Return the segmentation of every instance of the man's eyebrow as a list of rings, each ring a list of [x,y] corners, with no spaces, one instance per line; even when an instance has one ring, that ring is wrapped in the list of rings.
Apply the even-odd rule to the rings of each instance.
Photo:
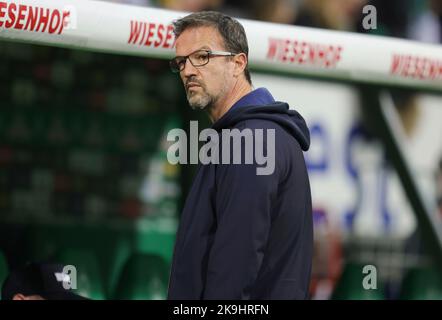
[[[211,50],[211,48],[207,45],[205,45],[201,47],[195,50],[194,50],[188,54],[189,55],[200,50]],[[177,55],[176,58],[181,58],[187,56],[187,55]]]

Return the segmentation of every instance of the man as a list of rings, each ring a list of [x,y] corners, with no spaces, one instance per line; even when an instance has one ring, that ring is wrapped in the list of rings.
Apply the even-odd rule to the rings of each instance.
[[[182,213],[174,251],[168,294],[168,299],[306,299],[308,295],[312,255],[312,224],[310,187],[302,151],[309,148],[309,132],[304,120],[295,110],[289,110],[286,103],[276,102],[268,91],[263,88],[252,90],[251,79],[247,66],[248,58],[248,46],[245,32],[241,24],[228,16],[214,12],[201,12],[189,15],[174,22],[174,30],[176,38],[176,57],[170,61],[172,70],[179,73],[185,87],[188,102],[192,108],[205,110],[213,123],[212,128],[220,133],[226,129],[250,129],[273,130],[275,134],[275,168],[271,174],[257,175],[257,160],[250,164],[200,164]],[[269,139],[264,139],[263,143],[269,152]]]
[[[88,300],[88,299],[75,294],[68,289],[64,289],[63,282],[64,281],[69,283],[69,275],[63,273],[63,266],[59,264],[47,263],[30,263],[11,272],[3,283],[1,295],[2,300]]]

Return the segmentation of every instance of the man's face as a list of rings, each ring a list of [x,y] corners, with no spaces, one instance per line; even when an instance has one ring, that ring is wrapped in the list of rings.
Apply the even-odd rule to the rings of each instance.
[[[185,68],[180,73],[186,92],[188,103],[194,109],[203,109],[210,108],[226,95],[232,85],[234,64],[229,58],[221,56],[211,56],[208,64],[198,67],[194,67],[187,58]],[[222,37],[214,27],[198,27],[187,29],[176,39],[176,56],[186,56],[196,51],[201,49],[221,51],[226,51],[224,47]]]

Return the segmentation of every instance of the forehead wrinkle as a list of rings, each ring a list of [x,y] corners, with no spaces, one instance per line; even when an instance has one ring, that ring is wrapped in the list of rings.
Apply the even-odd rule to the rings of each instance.
[[[184,31],[178,38],[176,44],[176,50],[180,45],[183,34],[186,38],[190,38],[194,45],[190,44],[190,48],[186,48],[187,52],[183,55],[180,54],[179,56],[183,56],[188,55],[195,51],[203,49],[214,50],[223,50],[224,44],[223,40],[221,36],[217,30],[213,27],[207,26],[200,27],[196,27],[190,28]],[[189,41],[188,41],[183,44],[187,45]],[[219,49],[215,48],[219,47]]]
[[[189,54],[184,56],[185,55],[181,56],[175,56],[178,58],[182,58],[186,56],[190,55],[198,51],[203,50],[211,50],[211,48],[209,46],[205,45],[195,50],[190,52]]]

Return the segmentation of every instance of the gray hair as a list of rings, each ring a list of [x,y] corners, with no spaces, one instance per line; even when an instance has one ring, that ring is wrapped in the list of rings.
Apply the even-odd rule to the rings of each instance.
[[[236,19],[221,13],[213,11],[203,11],[199,12],[193,13],[173,22],[174,32],[175,37],[178,38],[184,30],[190,28],[207,26],[214,27],[220,34],[223,38],[225,49],[233,53],[245,53],[248,60],[248,43],[244,28]],[[244,73],[247,81],[251,84],[251,76],[247,64]]]

